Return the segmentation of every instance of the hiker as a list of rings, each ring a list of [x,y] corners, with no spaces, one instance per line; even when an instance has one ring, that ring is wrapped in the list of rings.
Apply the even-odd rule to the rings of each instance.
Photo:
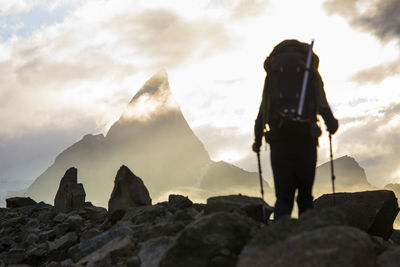
[[[322,134],[318,122],[317,114],[321,115],[327,127],[328,132],[332,135],[338,130],[338,121],[333,115],[326,98],[323,82],[318,71],[319,59],[317,55],[312,52],[312,45],[293,40],[286,40],[276,45],[263,64],[267,74],[265,81],[261,106],[255,124],[255,141],[252,148],[254,152],[259,153],[263,135],[271,150],[270,155],[275,188],[276,200],[274,211],[274,220],[286,215],[291,215],[296,189],[298,190],[296,200],[300,214],[313,207],[313,199],[312,190],[315,174],[317,155],[318,137]],[[300,102],[303,86],[305,92],[302,103]],[[306,68],[308,54],[310,58],[308,72]],[[308,79],[304,79],[307,72]]]

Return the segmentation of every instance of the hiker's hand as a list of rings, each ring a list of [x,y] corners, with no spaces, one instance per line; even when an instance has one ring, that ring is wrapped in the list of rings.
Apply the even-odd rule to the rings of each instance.
[[[339,125],[338,120],[335,118],[331,118],[333,119],[328,120],[326,124],[327,124],[327,128],[328,132],[332,135],[335,134],[338,129]]]
[[[254,142],[252,146],[252,150],[257,153],[260,152],[260,146],[262,145],[258,144],[260,143]]]

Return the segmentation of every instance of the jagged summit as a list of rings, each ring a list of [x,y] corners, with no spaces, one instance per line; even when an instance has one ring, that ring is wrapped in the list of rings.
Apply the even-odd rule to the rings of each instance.
[[[154,117],[158,115],[165,114],[172,110],[176,111],[180,110],[179,106],[174,99],[172,95],[168,80],[168,75],[165,70],[161,70],[150,78],[131,100],[121,117],[120,120],[133,121],[144,121],[149,120]]]

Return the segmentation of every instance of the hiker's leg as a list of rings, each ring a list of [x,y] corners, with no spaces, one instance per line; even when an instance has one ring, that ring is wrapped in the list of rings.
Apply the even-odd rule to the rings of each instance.
[[[316,145],[310,144],[306,144],[299,147],[299,159],[296,163],[296,173],[298,192],[297,199],[296,199],[298,206],[299,211],[299,215],[309,209],[313,208],[313,197],[312,192],[315,175],[316,164],[317,156],[317,150]]]
[[[291,215],[293,207],[294,197],[295,192],[294,175],[294,166],[291,160],[289,146],[284,143],[280,143],[276,144],[271,144],[271,164],[273,173],[275,190],[276,197],[277,199],[275,204],[274,213],[274,219],[276,220],[285,215]]]

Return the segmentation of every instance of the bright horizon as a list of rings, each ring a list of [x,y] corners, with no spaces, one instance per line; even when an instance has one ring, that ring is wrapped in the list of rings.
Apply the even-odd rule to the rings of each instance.
[[[393,182],[400,182],[400,165],[398,159],[400,124],[399,107],[400,61],[399,2],[395,0],[348,0],[302,1],[280,0],[259,1],[255,0],[226,0],[164,1],[108,1],[20,0],[0,3],[0,84],[1,106],[0,119],[3,126],[0,130],[0,184],[4,185],[16,181],[9,189],[20,189],[30,183],[52,164],[57,155],[87,134],[105,133],[120,116],[133,96],[152,75],[163,69],[167,71],[172,92],[190,126],[203,143],[213,161],[224,160],[250,171],[256,171],[255,155],[250,149],[253,139],[253,126],[260,102],[265,73],[262,67],[265,58],[276,44],[285,39],[297,39],[306,43],[315,38],[314,50],[320,58],[320,69],[329,103],[340,122],[339,132],[334,136],[334,158],[346,155],[354,157],[366,171],[370,184],[381,186]],[[327,135],[320,136],[319,165],[328,160],[328,148]],[[263,169],[268,170],[267,152],[263,152]],[[270,176],[266,170],[268,183],[272,184]]]

